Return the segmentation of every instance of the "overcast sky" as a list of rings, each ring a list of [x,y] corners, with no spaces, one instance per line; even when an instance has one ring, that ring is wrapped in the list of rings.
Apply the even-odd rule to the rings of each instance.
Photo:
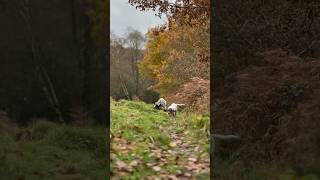
[[[160,18],[155,16],[155,12],[151,11],[143,12],[136,9],[128,3],[128,0],[111,0],[110,5],[111,5],[110,12],[111,10],[110,15],[111,31],[117,35],[123,35],[128,27],[138,30],[144,34],[146,33],[149,28],[156,26],[163,23],[165,20],[165,18]]]

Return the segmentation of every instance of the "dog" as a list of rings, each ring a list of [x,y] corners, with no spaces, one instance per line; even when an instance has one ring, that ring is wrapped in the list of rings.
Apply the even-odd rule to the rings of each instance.
[[[169,112],[167,113],[175,118],[177,113],[178,107],[179,106],[185,106],[185,104],[180,104],[173,103],[168,107],[169,108],[164,110],[165,112]]]
[[[161,98],[156,102],[155,101],[154,108],[155,109],[162,109],[166,110],[166,103],[165,99]]]

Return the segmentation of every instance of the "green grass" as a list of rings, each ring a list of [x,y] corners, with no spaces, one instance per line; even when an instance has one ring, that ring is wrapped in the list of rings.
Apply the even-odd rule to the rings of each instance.
[[[93,179],[102,180],[106,178],[106,162],[105,153],[106,145],[105,141],[106,137],[105,129],[100,127],[76,127],[64,125],[59,125],[45,121],[38,121],[25,128],[16,128],[15,132],[8,133],[4,131],[0,134],[0,179],[23,179],[27,180],[48,179]]]
[[[129,141],[150,141],[155,140],[159,143],[163,145],[168,145],[168,138],[158,127],[165,124],[168,119],[164,115],[164,113],[154,110],[148,105],[141,102],[127,101],[123,100],[119,102],[112,101],[111,108],[112,109],[111,114],[111,132],[118,135],[118,136],[122,136]]]
[[[164,148],[168,148],[170,141],[168,135],[163,133],[159,128],[159,126],[164,125],[168,119],[162,114],[158,111],[154,110],[148,105],[141,102],[129,101],[122,100],[118,102],[112,101],[111,108],[111,132],[115,135],[124,139],[128,142],[134,143],[134,149],[127,155],[120,152],[114,152],[117,156],[117,158],[121,160],[129,163],[133,160],[137,158],[141,159],[143,161],[143,165],[141,166],[129,176],[123,178],[144,178],[155,173],[152,170],[146,166],[146,163],[151,163],[157,160],[153,157],[149,156],[150,152],[147,151],[148,143],[153,143]],[[111,163],[111,169],[113,167]]]
[[[111,100],[111,133],[116,139],[111,141],[111,153],[115,156],[111,164],[111,171],[115,172],[115,176],[119,176],[119,169],[116,169],[116,161],[120,160],[128,165],[134,160],[138,160],[140,162],[139,167],[131,169],[133,170],[122,177],[125,179],[144,179],[150,176],[160,174],[146,164],[155,163],[164,170],[165,173],[174,174],[177,172],[186,168],[175,164],[177,157],[187,159],[189,154],[187,153],[183,156],[177,155],[170,157],[166,157],[166,164],[161,164],[157,157],[150,155],[153,148],[164,151],[175,150],[170,145],[172,141],[169,134],[165,130],[185,136],[186,141],[190,142],[190,147],[198,146],[202,147],[198,150],[199,156],[204,153],[209,153],[209,144],[208,140],[209,124],[209,115],[199,115],[191,113],[186,113],[179,111],[176,120],[171,120],[165,112],[153,109],[153,105],[138,101],[128,101],[126,100],[116,101]],[[209,179],[209,174],[199,174],[199,179]],[[128,149],[121,149],[121,146],[128,147]]]

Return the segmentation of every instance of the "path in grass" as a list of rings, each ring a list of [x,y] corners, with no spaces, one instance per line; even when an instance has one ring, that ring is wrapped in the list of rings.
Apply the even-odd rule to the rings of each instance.
[[[140,102],[124,101],[116,102],[112,100],[111,109],[111,159],[112,179],[205,179],[209,179],[209,145],[206,133],[209,126],[209,120],[208,116],[198,115],[193,114],[187,115],[183,113],[179,113],[176,120],[171,120],[164,112],[153,110],[152,105]]]

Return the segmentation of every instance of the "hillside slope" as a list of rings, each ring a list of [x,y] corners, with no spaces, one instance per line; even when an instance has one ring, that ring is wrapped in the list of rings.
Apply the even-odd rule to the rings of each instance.
[[[120,179],[120,177],[127,179],[151,179],[157,177],[177,179],[178,178],[195,179],[209,179],[209,140],[207,135],[209,130],[209,115],[186,114],[179,112],[175,120],[169,118],[167,114],[162,111],[154,110],[151,104],[147,104],[137,101],[127,101],[123,100],[118,102],[114,101],[111,102],[111,161],[112,179]]]
[[[63,179],[67,180],[78,179],[85,179],[104,180],[106,177],[106,164],[105,160],[106,155],[105,128],[99,127],[76,127],[69,125],[61,125],[43,120],[39,120],[24,128],[17,127],[12,124],[4,117],[0,115],[0,179],[27,179],[38,180],[47,179],[54,180]]]

